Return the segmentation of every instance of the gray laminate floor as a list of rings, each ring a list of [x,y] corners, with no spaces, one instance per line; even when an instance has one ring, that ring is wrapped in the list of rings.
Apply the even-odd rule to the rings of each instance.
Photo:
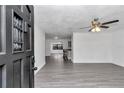
[[[124,68],[110,63],[80,63],[74,64],[70,62],[63,62],[62,56],[60,55],[55,55],[57,56],[52,56],[47,58],[47,64],[36,74],[35,79],[35,87],[38,88],[104,88],[102,87],[109,88],[117,88],[124,87]]]

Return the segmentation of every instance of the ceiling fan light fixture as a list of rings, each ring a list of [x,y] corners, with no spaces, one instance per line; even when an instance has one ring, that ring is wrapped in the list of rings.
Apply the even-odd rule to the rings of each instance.
[[[87,27],[79,28],[82,29],[89,28],[89,30],[87,31],[92,32],[101,32],[101,28],[105,28],[106,29],[110,27],[106,25],[109,24],[115,23],[120,21],[118,20],[114,20],[102,23],[99,21],[99,18],[95,18],[92,22],[91,20],[91,25]]]
[[[96,32],[100,32],[102,30],[98,27],[95,28]]]
[[[91,31],[94,32],[100,32],[102,30],[98,27],[93,28]]]

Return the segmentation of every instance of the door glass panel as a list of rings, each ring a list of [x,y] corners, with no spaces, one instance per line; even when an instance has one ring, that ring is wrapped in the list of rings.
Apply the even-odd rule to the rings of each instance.
[[[23,19],[15,12],[13,12],[13,52],[15,53],[23,51],[23,44],[24,46],[23,37]]]

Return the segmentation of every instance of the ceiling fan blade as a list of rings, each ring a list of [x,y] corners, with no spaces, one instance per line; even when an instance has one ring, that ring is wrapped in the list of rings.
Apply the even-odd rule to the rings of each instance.
[[[109,28],[109,26],[104,26],[102,25],[99,27],[104,28]]]
[[[111,21],[102,23],[102,25],[111,24],[112,23],[119,22],[119,20],[115,20]]]
[[[79,28],[82,29],[90,28],[92,26],[88,26],[88,27]]]

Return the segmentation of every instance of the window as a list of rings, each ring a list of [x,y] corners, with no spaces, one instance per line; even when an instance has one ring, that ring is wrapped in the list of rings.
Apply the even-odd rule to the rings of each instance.
[[[63,50],[63,44],[53,44],[53,48],[52,46],[53,50]]]

